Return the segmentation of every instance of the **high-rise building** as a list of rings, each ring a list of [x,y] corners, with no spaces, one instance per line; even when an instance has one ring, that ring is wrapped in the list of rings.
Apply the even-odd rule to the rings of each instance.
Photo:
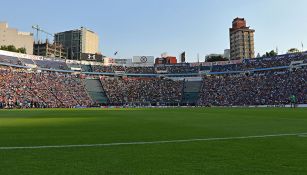
[[[25,48],[27,54],[33,54],[33,43],[34,41],[33,34],[29,32],[21,32],[16,29],[12,28],[9,28],[7,23],[1,23],[0,21],[0,46],[5,46],[12,45],[16,47],[17,48]]]
[[[254,34],[255,30],[251,29],[249,28],[251,27],[247,27],[246,22],[244,18],[235,18],[232,23],[232,28],[228,29],[230,30],[230,58],[233,60],[247,58],[253,58],[255,57],[254,46]]]
[[[54,39],[55,43],[59,45],[60,44],[64,46],[67,50],[68,55],[67,55],[69,59],[80,60],[82,56],[83,53],[91,54],[95,54],[99,53],[99,39],[98,35],[94,32],[83,27],[81,27],[81,29],[72,30],[58,33],[55,34],[55,38]]]

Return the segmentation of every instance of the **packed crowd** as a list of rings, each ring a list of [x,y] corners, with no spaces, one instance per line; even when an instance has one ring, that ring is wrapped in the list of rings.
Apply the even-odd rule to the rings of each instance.
[[[294,54],[280,55],[270,58],[251,59],[245,59],[243,62],[243,69],[248,70],[248,69],[263,68],[277,67],[284,66],[288,66],[292,63],[290,62],[298,61],[302,61],[307,60],[307,55],[304,53],[296,53]]]
[[[148,66],[136,67],[116,66],[106,66],[92,65],[92,68],[94,72],[113,73],[117,71],[122,71],[126,73],[130,73],[147,74],[153,74],[161,72],[174,74],[187,73],[198,73],[199,67],[194,67],[187,65],[170,65]]]
[[[241,75],[207,76],[203,78],[203,83],[199,98],[198,104],[206,106],[233,106],[256,105],[276,105],[289,104],[289,97],[294,94],[297,98],[297,103],[303,104],[307,104],[307,69],[299,69],[291,71],[264,71],[249,75]],[[88,95],[82,80],[75,75],[56,73],[39,73],[27,72],[21,69],[11,69],[0,67],[0,108],[47,108],[85,106],[91,106],[93,103]],[[184,81],[174,81],[169,79],[151,78],[118,78],[102,77],[101,81],[110,103],[114,105],[132,104],[173,105],[177,105],[181,103]]]
[[[258,73],[254,75],[221,76],[212,76],[204,77],[203,86],[202,90],[200,94],[199,104],[206,106],[229,106],[260,105],[276,105],[289,104],[289,97],[294,94],[297,98],[297,103],[302,104],[307,104],[307,69],[301,69],[294,71],[284,71],[278,72],[274,71],[264,72]]]
[[[182,95],[183,83],[182,81],[175,81],[167,79],[153,78],[123,78],[125,79],[117,78],[101,78],[102,84],[111,104],[146,104],[161,105],[166,104],[173,105],[177,105],[180,103]]]
[[[67,70],[69,69],[67,65],[64,61],[60,61],[44,60],[36,60],[34,61],[38,67],[43,68],[49,69],[62,70]]]
[[[109,73],[114,73],[116,71],[125,71],[125,68],[122,66],[111,66],[113,65],[109,66],[93,65],[91,65],[93,72]]]
[[[9,56],[0,55],[0,62],[5,63],[7,63],[15,65],[22,65],[22,62],[17,57],[13,57]]]
[[[193,66],[189,64],[163,65],[158,65],[146,67],[142,67],[114,65],[109,66],[97,65],[82,65],[87,67],[86,71],[100,72],[105,73],[111,73],[120,72],[140,74],[150,74],[161,73],[178,74],[197,73],[201,70],[209,70],[212,72],[220,72],[241,71],[254,69],[265,68],[277,67],[282,66],[288,66],[294,61],[302,61],[307,62],[307,52],[297,53],[292,54],[280,55],[268,58],[244,59],[241,63],[237,64],[232,64],[218,65],[214,64],[211,66]],[[43,68],[63,70],[70,70],[69,66],[62,60],[44,59],[46,60],[33,60],[31,64],[35,64],[39,67]],[[0,62],[8,63],[12,64],[21,65],[30,64],[27,62],[32,61],[27,59],[0,55]]]
[[[125,67],[125,72],[128,73],[135,73],[148,74],[152,74],[156,73],[154,71],[154,67],[150,66],[152,67]]]
[[[167,72],[165,73],[175,74],[192,73],[198,73],[199,69],[199,67],[197,66],[190,66],[189,64],[185,64],[183,65],[168,65],[156,66],[156,72],[163,71]]]
[[[209,66],[190,66],[189,64],[177,65],[158,65],[151,67],[135,67],[113,66],[94,66],[93,71],[96,72],[108,72],[123,71],[127,73],[138,73],[142,74],[163,73],[176,74],[193,73],[197,73],[204,70],[209,70],[212,72],[223,72],[238,71],[242,71],[263,68],[268,68],[284,66],[290,66],[291,62],[298,61],[302,61],[306,63],[307,61],[307,53],[297,53],[293,54],[279,55],[278,56],[267,58],[243,59],[242,63],[236,64],[215,65]]]
[[[307,54],[306,52],[304,53],[298,53],[292,54],[280,55],[269,58],[262,58],[248,59],[244,59],[242,63],[240,64],[217,65],[212,66],[212,72],[222,72],[235,71],[239,71],[255,69],[264,68],[268,68],[284,66],[290,66],[291,62],[298,61],[300,61],[307,62]]]
[[[15,65],[26,66],[24,65],[31,64],[36,65],[41,68],[53,69],[58,70],[69,70],[68,66],[65,61],[61,60],[46,60],[48,59],[42,60],[35,60],[23,58],[19,58],[11,56],[0,55],[0,62],[3,63],[7,63]]]
[[[219,76],[205,76],[203,80],[203,85],[199,97],[198,105],[212,106],[255,105],[277,105],[289,103],[289,96],[296,95],[298,103],[307,103],[307,72],[306,67],[293,71],[287,69],[258,72],[252,72],[247,75],[232,74]],[[24,69],[10,68],[4,66],[0,68],[0,108],[28,108],[32,107],[41,108],[49,107],[51,108],[60,107],[91,106],[93,103],[86,90],[83,80],[77,75],[54,72],[29,72]],[[180,104],[183,94],[183,81],[174,81],[169,79],[151,78],[102,78],[100,79],[111,104],[152,104],[156,105],[171,104]],[[188,64],[176,65],[157,65],[154,67],[137,67],[88,65],[82,68],[87,71],[102,72],[110,73],[118,71],[130,73],[138,73],[149,74],[162,72],[163,73],[193,73],[205,70],[210,70],[215,72],[245,70],[257,68],[264,68],[280,66],[288,66],[295,61],[307,63],[307,53],[299,53],[295,54],[281,55],[270,58],[261,58],[245,60],[240,64],[220,65],[215,65],[209,69],[204,69],[198,66],[192,67]],[[59,62],[55,63],[49,60],[33,61],[42,67],[51,68],[50,65],[59,69],[67,69],[64,62]],[[20,65],[26,61],[15,57],[1,56],[0,61]],[[86,75],[90,78],[98,78],[93,75]]]
[[[50,108],[84,106],[89,106],[93,103],[90,98],[87,94],[84,86],[81,80],[74,75],[54,73],[40,73],[26,72],[22,70],[2,68],[0,70],[0,108],[46,108]]]

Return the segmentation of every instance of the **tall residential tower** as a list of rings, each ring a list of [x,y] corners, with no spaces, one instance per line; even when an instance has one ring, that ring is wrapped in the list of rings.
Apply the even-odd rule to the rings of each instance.
[[[228,29],[230,30],[230,58],[233,60],[247,58],[253,58],[255,57],[254,44],[254,34],[255,30],[251,29],[249,29],[251,28],[246,26],[246,22],[244,18],[235,18],[232,23],[232,28]]]

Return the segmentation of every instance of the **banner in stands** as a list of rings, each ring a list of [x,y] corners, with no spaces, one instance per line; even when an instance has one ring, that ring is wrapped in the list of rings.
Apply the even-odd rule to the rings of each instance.
[[[243,62],[243,59],[238,60],[225,61],[213,62],[209,62],[193,63],[189,64],[192,66],[200,66],[198,65],[202,66],[206,66],[221,65],[235,64],[239,64]]]
[[[176,64],[170,64],[162,65],[164,68],[164,66],[169,67],[190,67],[190,64],[188,63],[178,63]],[[159,66],[158,64],[157,66]]]
[[[132,64],[132,59],[114,59],[115,63],[119,65],[128,65]]]
[[[134,56],[132,62],[135,64],[154,64],[154,56]]]
[[[81,60],[88,61],[92,61],[103,62],[103,56],[100,54],[94,54],[86,53],[82,53],[81,58]]]

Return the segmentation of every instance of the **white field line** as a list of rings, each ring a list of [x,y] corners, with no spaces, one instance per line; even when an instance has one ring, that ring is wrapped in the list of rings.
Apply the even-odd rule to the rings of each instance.
[[[205,138],[193,139],[172,140],[156,141],[151,141],[131,142],[123,142],[113,143],[93,144],[89,144],[69,145],[56,145],[36,146],[26,146],[6,147],[0,147],[0,150],[10,150],[29,149],[38,149],[59,148],[68,148],[89,147],[107,147],[111,146],[132,145],[145,145],[156,144],[177,143],[195,142],[206,141],[215,141],[234,140],[253,139],[260,138],[281,137],[292,136],[296,136],[300,137],[305,136],[307,135],[307,133],[290,133],[288,134],[276,134],[264,135],[248,136],[228,137]]]

